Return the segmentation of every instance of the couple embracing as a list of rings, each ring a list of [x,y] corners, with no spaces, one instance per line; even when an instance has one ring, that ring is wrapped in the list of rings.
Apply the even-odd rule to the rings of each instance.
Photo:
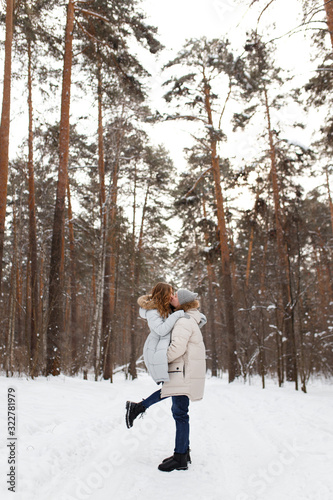
[[[174,454],[162,462],[158,467],[160,471],[186,470],[191,459],[189,451],[189,401],[196,401],[203,398],[206,368],[205,355],[205,348],[200,328],[207,322],[206,318],[198,309],[199,305],[197,294],[183,288],[174,293],[172,286],[166,283],[158,283],[149,295],[144,295],[138,299],[140,316],[147,320],[150,331],[144,346],[144,360],[148,370],[154,381],[163,386],[147,398],[138,403],[127,401],[126,406],[126,426],[131,428],[135,419],[152,405],[168,397],[172,397],[172,413],[176,426],[176,433]]]

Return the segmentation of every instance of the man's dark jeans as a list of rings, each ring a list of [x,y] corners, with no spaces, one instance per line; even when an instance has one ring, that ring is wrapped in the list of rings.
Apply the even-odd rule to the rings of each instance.
[[[189,417],[188,413],[189,405],[189,400],[188,396],[181,395],[179,396],[172,396],[172,412],[176,425],[176,430],[175,447],[174,452],[182,454],[187,453],[189,446]]]
[[[172,396],[172,414],[175,421],[176,426],[176,430],[175,447],[174,452],[182,454],[186,453],[189,447],[189,417],[188,413],[189,405],[189,400],[188,396],[182,395],[178,396]],[[167,398],[161,398],[161,389],[152,394],[146,399],[142,401],[143,406],[147,408],[156,403]]]

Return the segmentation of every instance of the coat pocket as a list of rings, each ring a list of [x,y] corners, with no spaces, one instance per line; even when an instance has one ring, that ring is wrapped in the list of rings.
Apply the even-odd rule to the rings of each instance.
[[[168,364],[168,373],[179,373],[183,375],[184,375],[184,360],[179,360]]]

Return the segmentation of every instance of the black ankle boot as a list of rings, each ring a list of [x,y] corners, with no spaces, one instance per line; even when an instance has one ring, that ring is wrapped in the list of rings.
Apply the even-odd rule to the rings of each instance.
[[[133,422],[138,416],[146,411],[146,409],[141,402],[137,403],[128,401],[126,403],[126,417],[125,415],[127,428],[131,428],[133,426]]]
[[[175,453],[174,454],[170,459],[166,461],[161,463],[158,467],[159,470],[167,472],[170,472],[174,470],[186,470],[188,469],[187,460],[188,454],[187,452],[183,454]]]
[[[191,463],[190,448],[188,448],[187,455],[187,463]],[[169,460],[173,458],[173,454],[172,456],[166,458],[161,462],[164,463]]]

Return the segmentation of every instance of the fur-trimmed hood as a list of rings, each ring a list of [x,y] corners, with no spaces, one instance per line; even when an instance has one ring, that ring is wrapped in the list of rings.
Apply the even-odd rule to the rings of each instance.
[[[197,300],[195,300],[178,306],[176,310],[184,310],[185,313],[191,309],[198,309],[200,305],[199,301]]]
[[[143,309],[148,310],[158,309],[154,300],[152,300],[151,295],[142,295],[144,296],[140,296],[137,301],[138,305]]]

